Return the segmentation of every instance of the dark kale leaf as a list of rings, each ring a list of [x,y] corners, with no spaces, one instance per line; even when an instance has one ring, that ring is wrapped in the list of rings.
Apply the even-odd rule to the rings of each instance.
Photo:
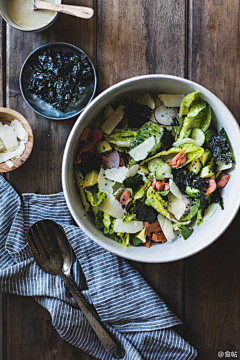
[[[32,93],[36,95],[40,99],[50,104],[57,109],[63,111],[67,108],[70,103],[79,102],[82,95],[93,81],[94,77],[92,67],[86,55],[85,54],[77,55],[69,52],[65,53],[61,52],[56,53],[48,50],[34,58],[31,64],[31,68],[33,72],[28,89]]]
[[[209,148],[211,154],[214,158],[216,160],[223,161],[221,162],[227,163],[231,163],[233,160],[233,155],[229,145],[229,141],[226,133],[224,129],[222,128],[219,134],[217,135],[212,136],[208,144],[208,150]]]
[[[102,163],[102,160],[98,157],[95,155],[91,153],[86,152],[81,155],[81,157],[82,161],[78,164],[77,165],[78,169],[80,170],[83,175],[85,175],[89,172],[93,170],[99,171]]]
[[[220,189],[217,189],[212,193],[211,198],[211,203],[219,203],[220,206],[222,210],[224,210],[224,206],[223,199],[219,190]]]
[[[180,188],[181,192],[185,192],[186,186],[190,186],[191,187],[199,190],[202,191],[206,190],[209,186],[209,182],[206,178],[202,178],[194,173],[187,170],[179,169],[172,169],[173,178],[178,187]]]
[[[171,126],[179,126],[180,124],[177,118],[175,118],[177,117],[173,118]]]
[[[161,149],[163,150],[167,150],[171,148],[173,143],[175,140],[173,136],[171,131],[170,131],[165,128],[164,129],[164,133],[161,139],[162,144]]]
[[[130,156],[129,156],[127,152],[126,154],[126,150],[125,148],[121,148],[124,150],[121,152],[121,156],[124,162],[124,163],[126,167],[128,165],[130,160]]]
[[[126,178],[123,182],[124,187],[127,188],[132,188],[132,189],[134,192],[138,190],[144,183],[142,175],[137,173],[136,175],[129,177]]]
[[[209,205],[209,201],[207,200],[205,195],[203,194],[205,193],[200,192],[199,196],[200,200],[201,212],[202,216],[204,216],[204,213],[207,208]]]
[[[133,214],[134,212],[136,214],[136,218],[140,221],[147,222],[150,224],[155,223],[157,220],[158,213],[155,209],[150,206],[146,205],[145,203],[140,200],[136,200],[133,210]]]
[[[151,110],[148,106],[140,104],[130,100],[126,99],[124,99],[124,104],[125,108],[124,111],[128,119],[128,121],[129,127],[134,128],[138,128],[142,126],[145,122],[149,121],[151,112]]]
[[[218,166],[215,159],[213,158],[212,166],[212,170],[215,175],[217,174],[217,170]]]

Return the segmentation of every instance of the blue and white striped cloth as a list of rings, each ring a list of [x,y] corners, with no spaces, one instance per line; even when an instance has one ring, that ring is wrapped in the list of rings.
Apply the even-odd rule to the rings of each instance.
[[[139,273],[124,260],[108,252],[96,244],[84,234],[81,229],[75,226],[64,199],[63,194],[49,195],[23,194],[21,198],[4,178],[0,176],[0,289],[5,292],[26,296],[32,296],[41,305],[48,310],[51,315],[53,325],[61,337],[70,343],[98,359],[105,360],[113,360],[112,356],[107,354],[60,278],[46,273],[40,269],[33,259],[27,243],[25,234],[32,223],[44,218],[50,218],[62,225],[75,254],[75,260],[73,266],[73,274],[76,281],[88,301],[94,305],[101,319],[112,333],[119,339],[125,349],[126,353],[124,360],[179,360],[194,359],[197,355],[196,350],[192,347],[171,328],[180,323],[179,319],[171,312],[162,300],[144,280]]]

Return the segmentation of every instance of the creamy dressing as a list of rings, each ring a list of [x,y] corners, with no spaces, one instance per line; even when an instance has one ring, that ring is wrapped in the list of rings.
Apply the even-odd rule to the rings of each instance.
[[[33,10],[33,0],[7,0],[7,7],[8,13],[11,18],[18,26],[26,28],[37,28],[42,26],[49,22],[53,17],[56,13],[54,11],[46,10]],[[48,0],[48,2],[55,3],[55,0]]]

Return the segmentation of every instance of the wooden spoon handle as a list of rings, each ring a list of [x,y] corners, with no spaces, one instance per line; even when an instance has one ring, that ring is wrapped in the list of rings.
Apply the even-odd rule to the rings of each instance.
[[[35,0],[34,3],[34,9],[50,10],[63,13],[81,18],[88,19],[92,18],[94,14],[94,10],[92,8],[80,6],[69,5],[59,4],[55,4],[39,0]]]

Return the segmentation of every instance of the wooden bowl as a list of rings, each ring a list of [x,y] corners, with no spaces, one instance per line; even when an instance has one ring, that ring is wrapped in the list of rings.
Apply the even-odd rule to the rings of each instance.
[[[0,107],[0,120],[3,124],[7,124],[10,125],[10,124],[14,119],[18,120],[28,133],[28,140],[26,144],[25,145],[25,150],[21,156],[20,157],[13,160],[12,161],[14,165],[11,169],[8,167],[4,161],[4,163],[0,163],[0,173],[8,172],[14,170],[18,168],[27,160],[31,153],[33,146],[33,135],[32,130],[27,120],[19,113],[18,112],[8,108]]]

